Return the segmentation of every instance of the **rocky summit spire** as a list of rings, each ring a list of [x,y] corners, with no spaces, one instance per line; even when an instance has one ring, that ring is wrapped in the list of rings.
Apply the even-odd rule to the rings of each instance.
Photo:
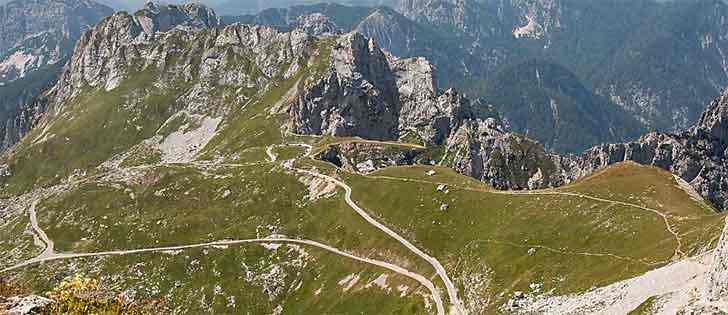
[[[223,24],[221,18],[217,16],[214,10],[198,3],[189,3],[181,5],[160,5],[152,1],[148,1],[142,10],[133,14],[145,33],[150,34],[158,32],[166,32],[176,27],[181,26],[196,28],[220,28]]]
[[[691,132],[696,136],[708,137],[713,140],[716,140],[722,143],[728,143],[728,89],[725,89],[718,98],[711,102],[707,108],[703,113],[697,124],[691,128]]]

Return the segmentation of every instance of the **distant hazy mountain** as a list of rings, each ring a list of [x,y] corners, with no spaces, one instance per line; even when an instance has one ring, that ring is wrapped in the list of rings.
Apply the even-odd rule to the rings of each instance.
[[[472,96],[482,97],[485,104],[494,104],[518,132],[525,133],[545,144],[549,149],[565,152],[577,152],[599,143],[619,141],[632,138],[646,129],[667,131],[685,128],[697,120],[706,103],[715,98],[728,82],[728,69],[725,65],[724,51],[728,51],[727,31],[728,7],[723,0],[691,1],[616,0],[592,1],[568,0],[501,1],[497,0],[400,0],[392,7],[396,10],[357,8],[332,5],[314,5],[265,10],[253,16],[238,17],[240,22],[278,26],[295,25],[298,17],[316,13],[327,14],[342,31],[358,31],[374,39],[384,48],[399,57],[425,56],[439,69],[437,78],[442,87],[458,87]]]
[[[223,3],[213,6],[223,15],[231,15],[255,13],[270,8],[284,8],[296,5],[324,3],[332,3],[356,6],[379,6],[384,5],[393,6],[399,1],[395,0],[223,0]]]
[[[387,5],[394,6],[398,0],[194,0],[156,0],[156,2],[163,4],[175,4],[191,2],[198,2],[214,8],[219,15],[239,15],[256,13],[265,9],[274,8],[284,8],[296,5],[323,3],[335,3],[355,6],[372,6]],[[133,12],[142,7],[148,0],[99,0],[99,2],[119,10],[124,10]],[[0,0],[1,5],[9,0]]]
[[[31,107],[37,96],[54,83],[61,69],[72,52],[76,41],[83,32],[91,28],[103,18],[113,13],[111,8],[89,0],[14,0],[3,4],[0,8],[0,79],[0,152],[15,144],[27,130],[27,121],[33,119]]]

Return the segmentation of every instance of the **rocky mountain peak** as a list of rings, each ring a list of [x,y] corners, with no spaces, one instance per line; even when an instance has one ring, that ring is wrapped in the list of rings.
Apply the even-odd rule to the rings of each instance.
[[[297,28],[312,36],[330,36],[335,35],[341,33],[339,27],[327,16],[323,14],[319,13],[311,13],[313,14],[304,15],[297,18],[296,23]]]
[[[354,32],[339,37],[331,49],[331,57],[328,70],[318,81],[313,83],[311,88],[301,94],[291,109],[291,119],[293,127],[298,133],[311,134],[323,134],[337,136],[358,136],[371,139],[396,139],[398,134],[397,124],[400,106],[395,79],[386,56],[375,43],[358,33]]]
[[[189,3],[181,5],[160,5],[151,1],[146,4],[145,8],[135,13],[134,16],[146,34],[152,34],[156,32],[165,32],[179,26],[183,26],[195,28],[220,28],[223,24],[221,18],[217,16],[214,10],[198,3]]]
[[[707,136],[713,140],[717,140],[724,143],[728,143],[728,88],[722,92],[720,96],[708,105],[707,109],[703,113],[697,124],[691,129],[692,133],[697,136]]]
[[[394,81],[388,61],[387,57],[373,40],[367,38],[358,32],[355,32],[344,35],[339,39],[333,52],[334,64],[338,75],[343,79],[364,79],[378,86],[381,86],[391,92],[390,88],[394,87]]]
[[[397,59],[381,50],[376,41],[357,32],[353,32],[339,37],[332,50],[330,71],[314,87],[303,94],[292,108],[292,123],[298,133],[340,136],[357,136],[365,138],[394,140],[405,137],[413,137],[426,144],[442,144],[452,132],[474,116],[469,100],[455,90],[439,91],[434,76],[434,66],[424,58]]]
[[[131,15],[126,12],[118,12],[105,19],[82,36],[77,43],[74,54],[54,90],[56,97],[54,103],[59,104],[70,97],[83,86],[103,87],[107,90],[112,90],[120,84],[139,59],[147,59],[146,64],[164,64],[166,55],[175,53],[170,47],[161,47],[142,56],[144,48],[156,47],[175,40],[190,40],[201,29],[218,29],[222,27],[222,23],[213,10],[199,4],[171,5],[158,5],[150,1],[145,8]],[[179,31],[176,36],[174,31]]]

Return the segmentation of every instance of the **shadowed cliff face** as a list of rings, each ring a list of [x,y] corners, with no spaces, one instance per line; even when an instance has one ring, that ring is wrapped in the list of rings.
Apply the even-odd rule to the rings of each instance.
[[[469,102],[453,90],[443,92],[438,89],[434,74],[434,67],[424,58],[397,59],[382,52],[375,41],[355,32],[338,38],[333,48],[328,72],[318,81],[300,92],[290,111],[293,127],[298,133],[338,136],[356,136],[368,139],[387,140],[396,140],[411,134],[427,144],[440,145],[463,121],[473,116]]]

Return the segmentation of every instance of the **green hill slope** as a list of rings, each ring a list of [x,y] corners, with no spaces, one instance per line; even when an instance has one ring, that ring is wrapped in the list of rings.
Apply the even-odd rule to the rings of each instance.
[[[714,246],[724,219],[682,187],[670,173],[624,163],[564,188],[529,192],[500,192],[446,168],[425,166],[385,168],[367,175],[350,172],[313,157],[330,146],[358,142],[355,137],[339,138],[316,135],[295,135],[288,131],[293,102],[304,107],[331,93],[353,92],[336,99],[350,108],[328,107],[313,115],[349,113],[368,119],[367,105],[395,106],[381,101],[375,83],[395,84],[382,74],[375,45],[360,38],[322,39],[250,26],[187,28],[146,34],[133,17],[120,12],[85,37],[56,89],[51,111],[6,159],[0,228],[0,276],[23,283],[40,295],[74,274],[99,280],[103,287],[134,303],[160,301],[159,313],[201,313],[350,314],[497,313],[513,303],[509,299],[542,294],[569,294],[626,279],[683,258],[705,252]],[[417,145],[383,141],[360,141],[390,154],[417,149],[436,160],[441,144]],[[437,116],[438,124],[457,124],[448,117],[462,115],[460,103],[446,103],[445,97],[462,100],[452,91],[442,96],[423,95],[432,103],[456,114]],[[90,71],[89,57],[116,44],[131,53],[101,57],[98,66],[123,64],[112,71]],[[360,80],[362,71],[380,81],[345,81],[344,73]]]

